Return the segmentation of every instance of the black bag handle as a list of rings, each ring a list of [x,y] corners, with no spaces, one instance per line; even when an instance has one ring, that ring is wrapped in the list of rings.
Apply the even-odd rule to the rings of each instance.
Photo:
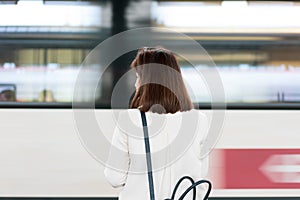
[[[140,110],[142,120],[144,136],[145,147],[147,164],[148,178],[150,196],[150,200],[155,200],[154,191],[153,178],[152,169],[151,154],[149,141],[149,137],[147,123],[145,112],[141,111]],[[183,194],[182,194],[178,200],[183,200],[186,195],[192,190],[193,190],[193,200],[196,200],[196,187],[201,184],[203,183],[207,183],[208,184],[208,188],[205,196],[203,200],[207,200],[211,191],[212,185],[210,181],[206,180],[200,180],[196,182],[190,177],[188,176],[184,176],[176,184],[172,194],[171,199],[164,199],[167,200],[174,200],[175,196],[176,193],[179,186],[184,179],[188,179],[193,184],[188,188],[187,188]]]
[[[146,116],[145,117],[145,112],[141,111],[140,110],[142,120],[144,136],[145,147],[146,155],[147,164],[148,178],[149,187],[150,197],[151,200],[155,200],[154,191],[153,178],[152,169],[151,154],[149,140],[148,130]]]
[[[175,195],[179,186],[183,180],[184,181],[186,179],[188,179],[191,183],[193,185],[195,183],[193,179],[192,178],[188,176],[185,176],[181,178],[176,184],[173,191],[171,198],[171,200],[174,200],[175,199]],[[196,200],[196,187],[194,187],[193,190],[193,200]],[[168,200],[167,198],[166,200]]]
[[[183,200],[185,196],[189,193],[189,191],[193,189],[195,192],[196,187],[201,184],[203,183],[207,183],[208,185],[208,189],[205,196],[204,196],[203,200],[207,200],[211,191],[212,185],[210,181],[206,180],[200,180],[194,183],[187,189],[186,190],[180,197],[178,200]]]

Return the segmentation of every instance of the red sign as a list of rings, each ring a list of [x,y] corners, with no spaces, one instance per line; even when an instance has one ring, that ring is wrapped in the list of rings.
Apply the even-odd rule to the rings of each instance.
[[[226,149],[222,151],[225,168],[223,175],[224,179],[225,188],[230,189],[257,189],[292,188],[300,188],[300,149]]]

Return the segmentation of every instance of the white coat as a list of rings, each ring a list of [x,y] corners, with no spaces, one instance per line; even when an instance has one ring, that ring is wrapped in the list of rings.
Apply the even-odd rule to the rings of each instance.
[[[203,142],[206,138],[208,131],[208,121],[206,116],[199,110],[194,109],[184,112],[178,112],[174,114],[158,114],[150,112],[146,112],[146,116],[148,125],[150,146],[152,159],[154,190],[156,200],[162,200],[166,198],[170,198],[175,185],[180,178],[185,175],[191,176],[196,181],[202,179],[206,176],[208,169],[208,158],[200,155]],[[150,199],[149,194],[148,177],[147,173],[145,149],[141,116],[139,110],[135,109],[128,109],[126,113],[120,114],[118,121],[118,125],[115,130],[112,140],[112,145],[107,163],[104,172],[105,177],[113,187],[123,187],[119,195],[119,200],[145,200]],[[177,193],[176,198],[191,184],[187,181],[184,181]],[[197,187],[197,199],[202,199],[205,192],[202,187]],[[186,199],[190,199],[192,192],[189,195]]]

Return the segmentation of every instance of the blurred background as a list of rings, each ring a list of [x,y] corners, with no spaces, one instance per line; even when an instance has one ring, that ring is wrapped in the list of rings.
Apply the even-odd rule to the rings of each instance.
[[[226,98],[226,103],[243,105],[256,104],[287,104],[300,102],[300,25],[300,1],[208,1],[130,0],[101,0],[97,1],[79,0],[52,1],[48,0],[1,0],[0,5],[0,102],[15,102],[22,104],[33,102],[47,106],[52,102],[61,103],[68,103],[72,102],[74,86],[79,67],[91,50],[104,40],[117,33],[134,28],[147,27],[163,27],[186,34],[201,44],[211,57],[220,73],[224,86]],[[134,57],[134,53],[130,53],[116,60],[105,72],[99,86],[95,101],[101,107],[109,107],[112,88],[123,74],[129,70],[130,63]],[[193,99],[193,103],[210,103],[210,96],[203,84],[196,81],[190,66],[179,57],[185,81],[198,92]],[[93,101],[93,92],[89,88],[89,84],[98,79],[94,74],[93,70],[89,70],[81,101]],[[184,46],[185,42],[171,37],[166,39],[176,46]],[[202,56],[190,53],[192,58],[201,62]],[[197,67],[210,69],[205,64]],[[135,87],[128,83],[128,87]]]

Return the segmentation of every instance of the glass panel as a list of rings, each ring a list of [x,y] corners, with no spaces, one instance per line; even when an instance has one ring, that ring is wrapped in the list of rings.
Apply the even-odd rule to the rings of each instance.
[[[225,90],[226,102],[231,103],[247,103],[300,102],[300,58],[298,55],[300,51],[300,24],[293,19],[300,14],[300,6],[299,2],[287,1],[283,2],[275,1],[204,1],[200,2],[196,1],[187,2],[183,1],[154,1],[152,4],[152,13],[151,17],[153,26],[164,27],[187,34],[202,45],[214,61],[222,79]],[[188,68],[192,67],[182,63],[183,71],[185,75],[186,79],[198,94],[193,102],[209,102],[209,91],[198,85],[203,85],[193,79],[195,73]],[[195,59],[201,62],[200,56],[194,55]],[[204,69],[209,67],[204,65],[200,66],[196,66]],[[178,45],[178,41],[173,40],[174,45]]]
[[[17,3],[9,4],[9,2],[1,1],[6,4],[0,4],[0,18],[6,20],[0,20],[0,83],[1,101],[34,102],[72,102],[74,82],[77,76],[78,69],[84,59],[89,52],[95,45],[106,37],[110,24],[103,16],[108,16],[109,4],[90,2],[62,1],[17,1]],[[3,98],[9,96],[8,91],[15,95],[14,98]]]
[[[163,27],[186,34],[203,46],[214,62],[222,79],[227,103],[270,103],[279,102],[283,103],[300,102],[300,29],[300,25],[296,19],[300,12],[300,3],[296,1],[176,1],[165,0],[153,1],[143,0],[105,1],[26,1],[1,1],[0,8],[0,51],[0,101],[33,102],[72,102],[74,87],[79,68],[91,50],[110,36],[129,29],[152,26]],[[110,97],[115,84],[129,69],[130,64],[136,52],[129,52],[112,63],[105,71],[96,91],[90,86],[98,79],[97,74],[103,69],[98,66],[85,71],[87,76],[80,89],[82,93],[78,100],[83,102],[96,100],[101,105],[110,106]],[[190,88],[189,92],[196,91],[192,102],[199,103],[206,103],[211,101],[210,92],[203,81],[195,78],[195,72],[189,62],[178,56],[185,79]],[[171,44],[178,47],[184,47],[186,41],[181,41],[177,38],[167,37],[165,39]],[[201,63],[202,57],[190,51],[189,56]],[[195,68],[210,70],[205,63]],[[132,88],[134,81],[129,80],[127,88]]]

